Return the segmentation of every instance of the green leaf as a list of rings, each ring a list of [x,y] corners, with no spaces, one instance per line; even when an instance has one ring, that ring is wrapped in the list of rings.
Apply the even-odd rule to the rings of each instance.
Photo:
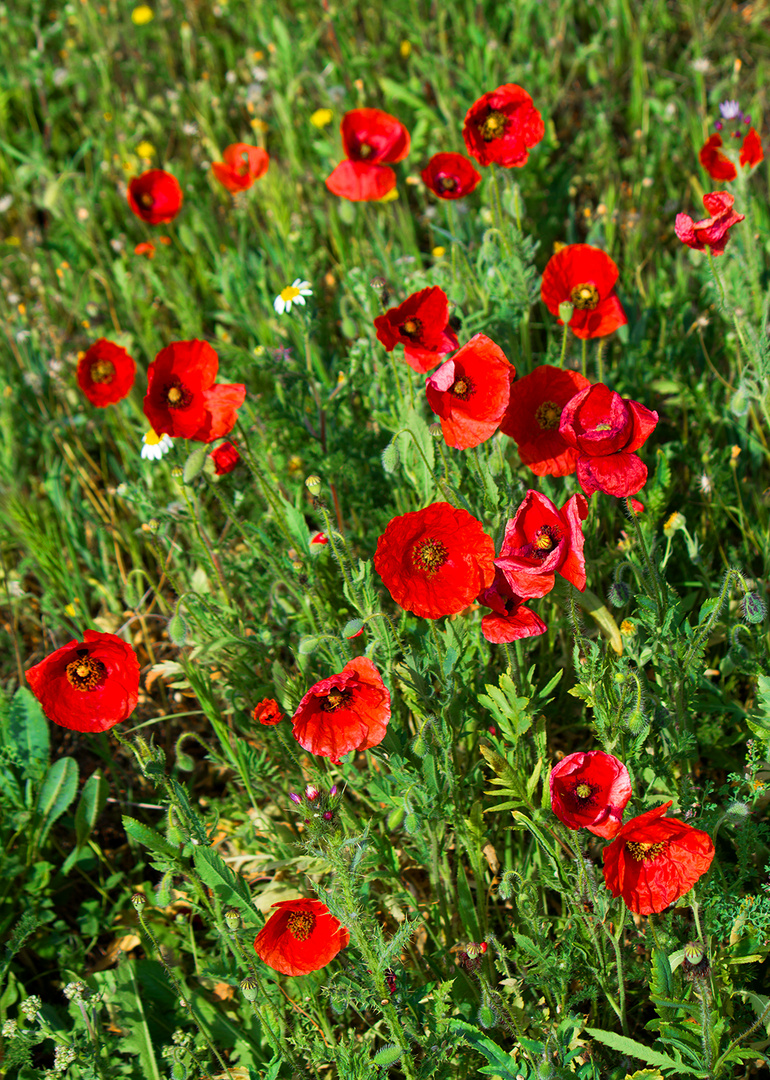
[[[179,863],[179,854],[177,850],[154,830],[133,818],[123,815],[122,820],[124,828],[128,836],[154,853],[174,863],[175,865]]]
[[[484,1056],[491,1066],[494,1066],[496,1074],[503,1080],[515,1080],[522,1073],[518,1062],[478,1028],[461,1020],[453,1018],[448,1021],[448,1029]]]
[[[195,866],[203,882],[212,889],[222,903],[235,907],[253,924],[261,927],[262,921],[252,902],[248,886],[244,880],[230,869],[217,852],[210,848],[201,846],[194,849],[194,860]]]
[[[11,703],[8,730],[9,741],[21,760],[24,779],[30,779],[35,783],[41,779],[47,771],[50,754],[50,744],[48,723],[36,698],[26,687],[20,687],[16,692]]]
[[[92,831],[99,816],[104,808],[108,795],[109,785],[98,770],[89,777],[84,786],[75,813],[75,819],[76,839],[78,847],[82,847],[86,842]]]
[[[56,761],[50,769],[41,788],[38,799],[37,810],[44,824],[41,842],[53,824],[65,811],[73,801],[77,792],[79,773],[77,762],[72,757],[65,757]]]
[[[462,862],[458,862],[457,879],[457,885],[458,907],[464,929],[471,936],[473,941],[480,941],[481,931],[475,906],[464,867]]]
[[[654,1050],[632,1039],[616,1033],[589,1027],[585,1027],[585,1032],[598,1041],[616,1050],[620,1053],[636,1058],[650,1065],[668,1068],[679,1074],[692,1074],[692,1069],[680,1060],[675,1060],[668,1055]]]

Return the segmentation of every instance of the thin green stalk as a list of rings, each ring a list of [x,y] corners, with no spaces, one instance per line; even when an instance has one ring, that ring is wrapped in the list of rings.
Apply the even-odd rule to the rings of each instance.
[[[201,525],[195,508],[188,494],[187,486],[183,481],[181,485],[184,498],[189,510],[197,536],[206,551],[228,606],[233,607],[232,599],[225,581],[221,566]]]
[[[597,377],[599,383],[603,383],[603,351],[605,343],[605,338],[600,338],[598,342],[597,353]]]
[[[587,338],[582,338],[581,355],[581,370],[584,377],[587,377]]]
[[[720,296],[722,306],[726,308],[727,306],[725,293],[721,278],[717,269],[711,248],[707,244],[706,249],[711,269],[712,274],[717,284]]]
[[[503,243],[506,255],[509,257],[513,254],[506,232],[501,197],[498,182],[496,169],[493,165],[490,171],[491,175],[491,186],[493,198],[493,207],[498,231]]]
[[[565,323],[563,329],[563,333],[561,350],[559,362],[559,367],[563,368],[566,356],[567,343],[568,339],[569,329],[568,323]]]

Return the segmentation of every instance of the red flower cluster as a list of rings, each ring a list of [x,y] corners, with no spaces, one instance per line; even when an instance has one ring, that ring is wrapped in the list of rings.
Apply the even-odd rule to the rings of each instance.
[[[481,176],[469,160],[459,153],[438,153],[431,158],[427,166],[421,173],[422,179],[431,192],[442,199],[459,199],[471,193],[481,181]]]
[[[476,446],[490,438],[498,428],[509,401],[511,379],[515,376],[515,369],[508,361],[501,349],[489,338],[479,332],[426,381],[427,398],[431,409],[440,417],[442,430],[447,445],[461,450]]]
[[[404,358],[413,369],[422,373],[428,372],[439,363],[441,356],[458,348],[458,337],[448,328],[449,312],[447,296],[440,287],[429,287],[411,295],[400,305],[390,309],[374,320],[377,337],[389,353],[399,344],[404,344]]]
[[[349,943],[350,934],[318,899],[296,899],[276,903],[271,906],[277,909],[255,939],[254,947],[261,960],[275,970],[290,976],[300,976],[323,968]]]
[[[726,192],[713,192],[703,196],[704,207],[713,216],[695,223],[688,214],[678,213],[675,223],[675,231],[678,238],[686,245],[700,252],[708,248],[713,256],[721,255],[724,251],[732,226],[745,219],[745,215],[736,213],[733,209],[734,197]]]
[[[118,636],[87,629],[82,642],[75,640],[60,648],[25,673],[31,689],[49,720],[71,730],[92,733],[105,731],[126,720],[134,710],[138,700],[139,664],[133,649]]]
[[[253,720],[265,726],[273,726],[281,722],[283,717],[280,707],[274,699],[264,699],[256,705],[253,711]]]
[[[670,801],[626,822],[603,852],[605,882],[614,897],[621,896],[630,911],[640,914],[659,913],[687,892],[709,868],[714,856],[714,844],[708,834],[679,820],[663,816],[671,805]]]
[[[99,407],[105,407],[126,397],[133,386],[136,368],[135,362],[125,349],[102,337],[92,345],[79,360],[77,370],[78,384],[92,405]]]
[[[148,369],[148,389],[144,401],[144,412],[156,434],[167,434],[173,438],[181,437],[207,443],[226,436],[236,423],[238,409],[245,399],[246,390],[244,384],[215,384],[218,367],[218,355],[210,345],[200,340],[174,342],[162,350]]]
[[[590,386],[590,381],[579,373],[549,365],[540,365],[529,374],[511,385],[509,405],[501,421],[501,430],[516,441],[520,459],[536,475],[566,476],[575,472],[578,453],[565,440],[558,429],[563,408],[577,392]]]
[[[494,577],[494,542],[484,531],[480,522],[463,509],[455,508],[445,502],[438,502],[418,511],[392,518],[378,542],[373,564],[394,600],[401,607],[421,617],[434,619],[457,613],[467,606],[485,589],[491,585]]]
[[[634,451],[641,447],[657,425],[659,414],[632,400],[623,398],[600,382],[581,391],[567,403],[562,413],[559,430],[564,439],[577,450],[577,478],[584,492],[589,496],[598,490],[617,497],[626,497],[637,493],[645,485],[648,469]]]
[[[722,136],[718,133],[711,135],[699,152],[699,161],[711,178],[720,181],[731,181],[737,178],[737,171],[733,162],[721,149],[723,143]],[[739,163],[741,167],[753,168],[765,158],[760,139],[755,129],[751,127],[742,142],[739,158]]]
[[[152,169],[132,179],[128,186],[127,198],[132,211],[147,224],[156,225],[171,222],[180,211],[183,201],[183,194],[179,183],[173,175],[161,169]]]
[[[545,130],[541,114],[534,106],[531,96],[521,87],[515,84],[505,84],[485,94],[472,105],[466,116],[463,129],[463,136],[468,153],[481,165],[486,166],[495,163],[505,167],[522,167],[528,159],[528,151],[543,139]]]
[[[612,755],[599,751],[571,753],[553,768],[549,781],[552,810],[562,823],[572,830],[586,828],[591,832],[606,839],[612,839],[621,829],[623,812],[632,795],[630,777],[625,765]]]
[[[241,456],[236,446],[231,441],[225,441],[213,451],[209,455],[214,464],[216,475],[226,475],[233,471],[241,461]]]
[[[568,326],[578,338],[585,339],[607,336],[626,323],[627,318],[614,289],[619,273],[615,262],[601,249],[585,244],[572,244],[564,247],[551,257],[545,267],[541,285],[541,297],[551,314],[558,316],[560,304],[571,303],[575,309]],[[564,325],[559,317],[559,324]]]
[[[368,201],[380,199],[396,186],[396,174],[388,165],[404,160],[410,149],[410,136],[403,124],[391,115],[375,108],[361,108],[347,112],[341,123],[342,144],[346,157],[333,171],[326,181],[326,186],[332,193],[352,201]]]
[[[535,612],[523,605],[522,598],[514,593],[503,571],[496,566],[492,584],[478,595],[478,602],[491,609],[491,613],[482,617],[481,627],[483,636],[492,643],[509,643],[529,636],[538,636],[546,631],[547,627]]]
[[[583,552],[584,540],[581,523],[588,515],[588,504],[582,495],[573,495],[560,510],[544,495],[534,490],[529,490],[514,517],[507,523],[501,550],[494,564],[504,574],[513,595],[526,599],[544,596],[554,588],[556,572],[582,591],[586,585],[585,559]]]
[[[359,751],[378,745],[385,736],[390,715],[390,695],[375,665],[367,657],[356,657],[346,665],[341,672],[317,683],[302,698],[293,717],[293,734],[302,747],[311,753],[336,760],[351,751]]]
[[[223,153],[223,162],[213,162],[211,167],[217,180],[231,193],[235,193],[247,190],[266,173],[269,163],[269,156],[264,149],[243,143],[236,143],[227,146]]]

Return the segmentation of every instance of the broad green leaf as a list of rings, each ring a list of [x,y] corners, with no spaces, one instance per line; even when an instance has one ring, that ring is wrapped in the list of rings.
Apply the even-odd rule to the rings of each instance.
[[[75,798],[77,792],[79,773],[77,762],[72,757],[65,757],[58,760],[51,766],[40,791],[38,799],[37,810],[44,824],[41,842],[53,824],[66,810]]]
[[[48,765],[50,753],[50,744],[48,723],[36,698],[26,687],[20,687],[16,692],[11,703],[8,730],[10,744],[15,749],[21,760],[24,779],[29,779],[36,783],[45,775]]]
[[[194,860],[195,866],[203,882],[210,888],[223,903],[237,908],[251,923],[261,926],[262,921],[253,905],[249,889],[245,881],[227,866],[216,851],[203,846],[194,848]]]
[[[475,906],[465,870],[462,862],[458,862],[457,879],[457,885],[458,907],[464,929],[472,937],[473,941],[481,941],[481,931]]]
[[[84,786],[75,813],[76,840],[78,847],[82,847],[90,835],[99,816],[104,808],[108,794],[109,785],[98,770],[89,777]]]

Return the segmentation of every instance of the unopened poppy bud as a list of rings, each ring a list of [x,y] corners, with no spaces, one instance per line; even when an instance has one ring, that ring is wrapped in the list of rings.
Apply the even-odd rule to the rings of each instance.
[[[492,1028],[496,1026],[497,1020],[495,1013],[489,1005],[483,1004],[480,1008],[478,1014],[478,1021],[481,1027],[487,1029]]]
[[[238,911],[231,908],[225,912],[224,917],[227,928],[232,932],[236,931],[239,927],[240,923],[240,915]]]
[[[134,907],[137,912],[141,912],[145,907],[147,902],[145,896],[137,893],[132,896],[132,903]]]
[[[558,315],[560,320],[566,325],[571,321],[574,311],[574,305],[568,301],[564,301],[558,305]]]
[[[766,615],[766,605],[759,593],[754,592],[745,594],[743,605],[743,614],[746,621],[752,624],[758,624],[762,622]]]
[[[250,976],[242,980],[240,984],[241,989],[246,1000],[250,1002],[255,1001],[257,996],[258,982],[254,977]]]
[[[387,819],[387,827],[389,831],[395,831],[403,824],[406,813],[404,806],[400,806],[392,810]]]
[[[751,810],[746,803],[738,801],[734,801],[726,808],[726,818],[728,822],[735,824],[744,824],[751,814]]]
[[[419,831],[420,823],[417,815],[413,813],[406,814],[405,823],[405,829],[410,835],[414,835]]]
[[[608,590],[607,597],[610,603],[614,607],[620,607],[628,603],[632,596],[632,591],[629,585],[622,581],[618,581],[613,583]]]
[[[379,1051],[372,1060],[376,1066],[387,1068],[393,1065],[400,1059],[402,1052],[400,1048],[394,1044],[388,1044]]]
[[[316,499],[320,494],[322,485],[321,478],[316,475],[312,475],[306,478],[305,485],[310,494]]]
[[[501,898],[505,900],[510,899],[520,888],[522,884],[522,880],[519,874],[514,871],[506,871],[503,876],[498,886],[498,892]]]

